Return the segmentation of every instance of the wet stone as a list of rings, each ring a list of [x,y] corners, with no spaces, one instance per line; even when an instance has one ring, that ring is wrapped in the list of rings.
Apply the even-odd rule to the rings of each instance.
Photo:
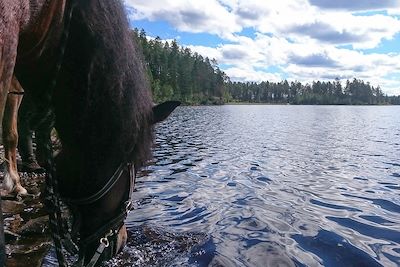
[[[19,173],[21,178],[21,183],[27,189],[29,194],[25,196],[17,196],[14,194],[2,194],[2,205],[4,220],[7,259],[6,264],[7,267],[20,266],[38,267],[42,265],[43,259],[50,248],[52,243],[48,230],[48,218],[41,194],[44,189],[45,174]],[[0,183],[5,174],[0,169]]]
[[[30,220],[19,229],[19,234],[40,234],[44,233],[48,229],[48,225],[49,217],[47,216],[43,216],[38,218],[32,219]]]
[[[17,242],[12,243],[6,247],[6,253],[8,257],[6,262],[6,266],[23,266],[38,267],[42,265],[43,259],[50,247],[52,243],[50,237],[46,236],[41,237],[35,236],[36,237],[22,238]]]
[[[10,248],[7,254],[9,254],[26,255],[36,251],[40,250],[44,247],[50,246],[51,245],[51,241],[50,237],[42,236],[43,237],[35,236],[31,236],[29,237],[23,237],[18,241],[25,241],[23,242],[13,242],[11,243],[9,248]]]
[[[19,229],[19,234],[41,234],[45,232],[48,228],[48,216],[43,216],[38,218],[32,219],[30,220]]]
[[[4,224],[5,230],[8,230],[12,232],[18,232],[18,230],[20,227],[23,221],[23,220],[19,214],[17,214],[10,217],[4,218]]]
[[[21,237],[21,236],[16,233],[12,232],[8,230],[4,230],[4,233],[6,242],[11,242],[9,241],[15,240]]]
[[[7,260],[7,267],[19,267],[23,266],[38,267],[42,265],[42,261],[43,261],[42,257],[44,257],[37,254],[32,254],[24,260],[22,261],[14,258],[8,259]]]
[[[37,186],[37,185],[31,189],[30,193],[34,195],[36,195],[40,194],[40,190]]]
[[[9,200],[2,200],[2,209],[3,213],[8,214],[17,214],[22,212],[24,208],[24,204],[22,202]]]

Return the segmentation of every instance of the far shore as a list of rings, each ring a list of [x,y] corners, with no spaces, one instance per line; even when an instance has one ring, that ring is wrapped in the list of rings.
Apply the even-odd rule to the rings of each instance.
[[[266,105],[267,106],[289,106],[287,105],[294,106],[398,106],[400,105],[388,104],[300,104],[280,103],[271,103],[241,102],[226,102],[228,103],[218,104],[198,104],[182,103],[182,106],[222,106],[226,105],[243,106],[247,105],[258,106]]]

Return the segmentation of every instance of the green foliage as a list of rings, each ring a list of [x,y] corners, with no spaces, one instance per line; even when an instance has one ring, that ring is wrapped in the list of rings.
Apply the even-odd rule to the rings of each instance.
[[[219,69],[215,60],[211,60],[191,51],[189,48],[180,47],[174,39],[171,43],[162,41],[159,37],[152,39],[147,38],[145,31],[136,29],[133,32],[133,36],[138,42],[142,48],[148,72],[148,76],[152,86],[153,97],[155,102],[160,102],[168,100],[179,100],[184,103],[192,105],[197,104],[223,104],[225,96],[225,85],[229,79],[224,72]]]
[[[289,82],[285,80],[277,83],[265,82],[257,83],[249,82],[245,83],[241,82],[229,82],[226,86],[227,94],[231,96],[230,101],[235,102],[260,103],[300,104],[313,105],[373,105],[400,104],[400,96],[394,97],[389,97],[383,93],[379,86],[375,88],[369,84],[361,80],[355,79],[351,81],[347,80],[344,89],[338,78],[333,82],[321,82],[319,81],[304,85],[299,82]]]

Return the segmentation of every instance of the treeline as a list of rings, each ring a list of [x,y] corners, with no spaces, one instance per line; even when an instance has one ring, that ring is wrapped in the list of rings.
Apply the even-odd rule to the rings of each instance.
[[[347,80],[345,86],[337,79],[334,81],[322,82],[318,81],[305,85],[299,82],[294,82],[282,81],[277,83],[269,82],[263,82],[259,83],[249,82],[245,83],[241,82],[229,82],[226,87],[230,97],[229,101],[236,102],[259,103],[289,104],[324,105],[372,105],[395,104],[400,104],[400,97],[388,96],[383,93],[379,86],[375,87],[359,79]]]
[[[216,61],[192,52],[189,48],[180,47],[175,39],[171,42],[163,41],[158,37],[154,39],[148,38],[145,31],[136,29],[131,32],[140,45],[146,61],[148,75],[151,82],[153,97],[155,102],[160,102],[168,100],[179,100],[186,104],[221,104],[231,102],[286,104],[334,104],[338,105],[391,104],[400,104],[400,96],[386,96],[379,87],[375,87],[359,79],[347,80],[345,86],[338,80],[326,82],[317,81],[310,84],[303,84],[299,82],[289,82],[285,80],[277,83],[265,81],[260,83],[250,82],[231,82],[225,73],[219,69]]]
[[[186,104],[223,104],[223,97],[225,90],[225,86],[229,80],[225,73],[218,68],[216,61],[192,52],[189,48],[180,47],[175,40],[169,42],[163,41],[158,37],[154,39],[147,38],[146,33],[143,29],[140,31],[134,28],[133,37],[137,39],[143,51],[152,88],[154,101],[159,102],[172,99],[181,101]]]

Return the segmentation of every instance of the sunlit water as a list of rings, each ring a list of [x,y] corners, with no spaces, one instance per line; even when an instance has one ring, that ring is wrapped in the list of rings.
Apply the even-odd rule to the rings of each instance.
[[[154,153],[154,164],[147,168],[146,175],[138,179],[135,194],[135,210],[130,213],[128,220],[130,231],[130,244],[119,258],[113,261],[115,266],[400,266],[400,107],[384,106],[359,107],[345,106],[217,106],[213,107],[179,107],[167,121],[158,125]]]

